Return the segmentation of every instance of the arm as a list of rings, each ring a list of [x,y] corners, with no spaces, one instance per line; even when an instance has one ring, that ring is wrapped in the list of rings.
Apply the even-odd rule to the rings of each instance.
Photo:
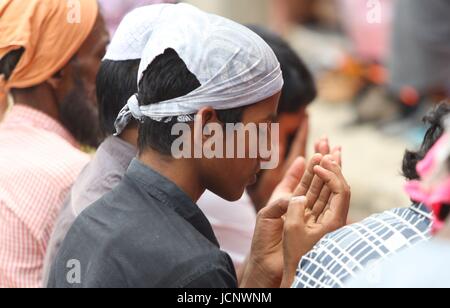
[[[0,254],[0,287],[20,288],[24,287],[33,288],[41,287],[40,282],[40,278],[42,263],[44,258],[42,244],[34,235],[28,227],[4,202],[0,200],[0,241],[1,245]]]

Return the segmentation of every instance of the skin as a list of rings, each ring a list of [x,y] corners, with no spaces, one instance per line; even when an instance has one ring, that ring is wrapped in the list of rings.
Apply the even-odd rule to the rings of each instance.
[[[193,201],[197,202],[206,189],[210,190],[225,199],[231,201],[235,201],[240,199],[246,187],[254,181],[260,165],[262,158],[228,159],[222,159],[218,158],[210,159],[205,158],[197,159],[175,159],[160,154],[150,149],[143,150],[139,157],[141,161],[174,182],[179,187],[190,196]],[[276,95],[262,102],[253,105],[245,109],[242,121],[244,124],[253,123],[271,123],[276,116],[280,94]],[[197,115],[202,117],[202,123],[197,120],[193,123],[192,132],[195,128],[201,132],[207,124],[220,122],[214,109],[208,107],[200,110]],[[203,135],[204,136],[193,136],[193,138],[202,138],[192,140],[193,143],[198,143],[205,142],[211,137]],[[236,142],[245,142],[242,140],[236,140]],[[234,176],[239,173],[239,177]],[[248,143],[246,147],[248,152]]]
[[[306,149],[309,126],[309,118],[305,108],[300,108],[297,112],[291,113],[282,113],[276,118],[280,126],[280,133],[279,138],[280,142],[279,147],[279,165],[277,168],[269,170],[265,170],[260,173],[256,184],[249,187],[247,190],[258,213],[265,205],[266,205],[272,193],[296,158],[300,156],[305,157],[306,155]],[[294,139],[289,146],[290,139],[294,135]]]
[[[132,145],[136,148],[138,147],[137,143],[138,137],[138,130],[137,126],[133,127],[129,127],[124,130],[120,136],[117,137],[121,138],[124,141]]]
[[[229,201],[236,201],[241,198],[247,186],[254,183],[257,179],[257,175],[260,171],[261,162],[265,161],[261,156],[254,159],[250,158],[240,159],[209,159],[198,161],[199,167],[205,170],[205,174],[201,178],[202,184],[209,190]],[[275,122],[280,93],[271,98],[258,104],[253,105],[247,108],[243,115],[242,122],[245,126],[250,123],[254,123],[258,126],[261,124],[270,124]],[[236,150],[238,143],[245,143],[247,156],[249,152],[249,144],[248,140],[236,140],[235,145]],[[211,121],[217,122],[217,118],[211,118]],[[258,144],[258,149],[257,153],[260,153]],[[221,173],[223,176],[216,176]],[[237,173],[240,177],[235,177]],[[227,150],[225,146],[224,152]]]
[[[0,101],[0,123],[2,120],[3,119],[8,107],[8,105],[6,101],[4,102]]]
[[[332,155],[321,156],[320,154],[313,158],[311,164],[314,175],[311,182],[304,183],[300,185],[300,189],[308,186],[307,194],[295,193],[303,197],[292,199],[291,200],[285,222],[284,229],[284,258],[285,262],[283,280],[280,287],[290,287],[293,283],[298,263],[305,254],[312,249],[317,242],[325,235],[338,229],[345,226],[348,214],[351,195],[351,190],[342,173],[340,165]],[[315,157],[322,157],[319,164],[315,165]],[[305,176],[301,181],[305,181]],[[301,238],[302,242],[297,240]],[[295,261],[290,263],[291,259]]]
[[[82,104],[86,104],[86,110],[91,113],[89,117],[93,119],[98,118],[97,102],[95,92],[95,81],[101,60],[106,50],[107,45],[109,41],[109,36],[103,18],[99,15],[91,32],[74,57],[71,61],[51,78],[40,84],[28,89],[18,89],[12,92],[15,103],[30,106],[46,114],[59,122],[62,122],[62,116],[61,112],[62,106],[67,96],[77,90],[76,83],[76,77],[84,84],[83,91],[86,93],[77,93],[78,96],[87,98],[76,102]],[[90,123],[93,127],[98,127],[98,123]]]
[[[268,205],[259,212],[250,255],[244,273],[241,286],[255,288],[276,287],[288,288],[292,285],[299,262],[302,256],[312,249],[315,244],[325,235],[345,225],[350,201],[350,188],[344,178],[340,167],[331,156],[324,157],[318,153],[306,166],[304,158],[299,158],[293,163],[280,184],[276,188]],[[308,204],[315,208],[317,202],[312,203],[305,197],[301,198],[300,191],[304,187],[308,186],[307,193],[312,196],[317,191],[320,195],[324,189],[332,192],[326,207],[322,211],[313,216],[308,210]],[[321,183],[313,180],[315,176],[322,178]],[[313,170],[314,176],[310,175],[308,170]]]
[[[258,182],[254,185],[250,186],[247,190],[258,213],[267,204],[275,188],[282,180],[284,176],[290,167],[298,157],[306,157],[306,153],[309,131],[309,117],[305,108],[302,108],[295,113],[283,113],[278,116],[278,120],[280,124],[280,165],[275,169],[269,170],[265,170],[259,174]],[[323,155],[333,154],[337,160],[340,160],[341,147],[336,147],[330,151],[329,139],[325,136],[315,143],[314,147],[315,153],[319,153]],[[292,142],[289,138],[293,138]]]
[[[449,241],[450,241],[450,221],[448,221],[446,226],[437,236],[437,238],[442,240]]]
[[[288,287],[293,279],[300,258],[324,235],[344,225],[347,217],[350,198],[350,190],[342,174],[339,164],[335,163],[333,157],[315,156],[307,166],[303,158],[296,158],[274,191],[267,205],[259,212],[250,255],[243,271],[240,288],[269,288]],[[253,182],[262,159],[177,159],[162,155],[150,149],[145,149],[138,155],[139,160],[174,183],[196,202],[207,188],[227,200],[238,200],[242,195],[246,186]],[[246,108],[243,117],[243,123],[270,123],[275,119],[280,93],[269,99]],[[198,113],[201,117],[201,121],[197,118],[193,125],[200,131],[209,123],[219,123],[216,113],[212,108],[203,108]],[[192,136],[193,145],[205,141],[211,136],[205,135]],[[315,196],[330,196],[324,207],[320,201],[324,199]],[[308,196],[301,202],[293,198],[300,196],[301,192]],[[307,213],[306,207],[311,208]],[[316,209],[313,216],[312,209]]]

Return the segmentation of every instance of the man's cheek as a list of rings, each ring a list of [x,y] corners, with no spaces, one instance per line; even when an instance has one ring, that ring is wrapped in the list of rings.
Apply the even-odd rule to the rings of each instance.
[[[260,157],[262,158],[261,167],[262,170],[270,170],[275,169],[278,167],[280,160],[280,135],[279,131],[280,131],[278,122],[270,125],[269,136],[260,136],[259,145]]]

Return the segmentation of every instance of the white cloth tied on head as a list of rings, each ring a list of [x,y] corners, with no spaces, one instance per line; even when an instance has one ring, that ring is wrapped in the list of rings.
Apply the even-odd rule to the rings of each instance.
[[[157,56],[161,55],[168,49],[173,49],[185,63],[190,72],[194,74],[201,84],[199,88],[184,96],[154,104],[147,105],[143,102],[139,102],[137,95],[132,96],[117,118],[116,125],[117,134],[121,133],[133,117],[138,120],[142,120],[147,117],[157,121],[166,121],[176,116],[179,122],[186,122],[193,119],[188,115],[196,114],[202,107],[211,107],[217,110],[227,110],[251,105],[269,98],[282,90],[283,84],[283,79],[280,65],[274,53],[264,40],[249,29],[228,19],[215,15],[206,13],[188,4],[180,4],[172,5],[168,4],[161,9],[152,24],[149,37],[141,56],[138,78],[138,85],[144,72]]]
[[[161,13],[167,6],[171,6],[173,4],[155,4],[153,5],[144,6],[133,10],[124,17],[116,31],[109,45],[105,56],[103,60],[121,61],[141,59],[144,50]]]

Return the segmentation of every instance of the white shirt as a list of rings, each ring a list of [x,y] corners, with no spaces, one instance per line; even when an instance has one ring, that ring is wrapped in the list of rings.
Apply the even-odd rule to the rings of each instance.
[[[393,258],[378,264],[369,267],[354,279],[349,281],[348,288],[450,288],[450,267],[448,266],[450,258],[450,242],[436,240],[431,242],[426,242],[402,252]]]

